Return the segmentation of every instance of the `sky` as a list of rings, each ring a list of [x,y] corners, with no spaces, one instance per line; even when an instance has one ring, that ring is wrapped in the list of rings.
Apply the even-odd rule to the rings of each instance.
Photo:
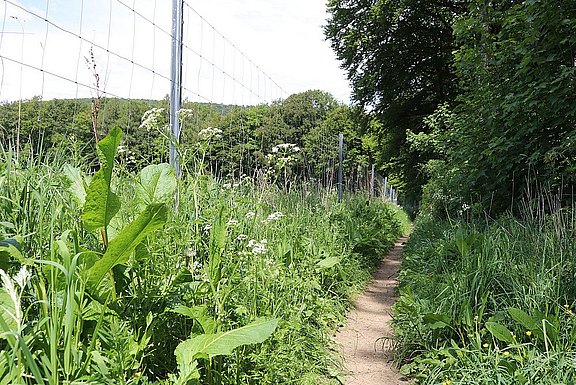
[[[1,0],[0,9],[0,101],[26,99],[39,95],[45,100],[55,98],[92,97],[98,94],[128,98],[161,99],[170,92],[171,0]],[[322,27],[328,17],[324,0],[186,0],[184,9],[183,96],[185,100],[245,105],[271,101],[311,89],[328,91],[339,101],[349,103],[350,91],[346,77],[323,34]]]

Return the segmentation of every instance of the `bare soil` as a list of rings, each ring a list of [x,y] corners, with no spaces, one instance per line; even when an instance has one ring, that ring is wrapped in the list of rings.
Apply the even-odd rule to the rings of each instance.
[[[337,332],[334,338],[340,350],[344,361],[346,385],[395,385],[410,384],[409,380],[401,375],[393,366],[390,345],[384,337],[390,337],[393,333],[390,325],[391,317],[391,306],[397,298],[397,284],[396,279],[400,264],[401,255],[406,238],[401,238],[396,243],[394,247],[384,259],[381,265],[374,275],[374,279],[354,303],[354,307],[348,315],[346,325]]]

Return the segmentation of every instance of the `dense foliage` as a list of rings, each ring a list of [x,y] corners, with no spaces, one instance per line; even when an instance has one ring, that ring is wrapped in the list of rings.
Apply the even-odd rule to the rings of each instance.
[[[476,1],[470,5],[469,13],[456,24],[455,31],[460,47],[456,54],[456,63],[462,86],[461,96],[455,106],[447,165],[458,180],[456,184],[451,184],[452,194],[477,201],[491,202],[496,212],[512,207],[513,201],[524,194],[528,178],[533,184],[542,183],[557,189],[566,188],[574,183],[576,96],[573,91],[576,84],[576,6],[573,2],[555,1],[500,2]]]
[[[555,1],[495,1],[481,0],[459,1],[332,1],[327,6],[332,14],[326,32],[352,82],[355,101],[377,121],[365,125],[380,130],[379,160],[382,167],[389,167],[404,184],[404,198],[409,201],[423,184],[430,182],[424,189],[424,209],[435,214],[458,211],[463,204],[477,203],[480,209],[498,213],[513,207],[526,192],[527,180],[558,190],[567,189],[573,184],[575,97],[576,7],[573,2]]]
[[[0,383],[18,384],[143,384],[147,383],[220,384],[337,383],[338,368],[329,345],[329,332],[342,321],[352,293],[366,281],[383,254],[406,228],[406,220],[396,208],[383,201],[370,201],[361,197],[348,197],[338,204],[333,193],[308,188],[284,190],[276,183],[290,164],[270,170],[258,183],[246,176],[233,183],[221,183],[205,171],[209,165],[189,158],[183,169],[192,170],[179,182],[168,164],[149,165],[138,172],[130,171],[126,158],[115,156],[122,147],[121,131],[115,127],[97,145],[101,167],[93,174],[85,164],[67,164],[71,159],[66,150],[54,151],[41,162],[31,157],[16,159],[12,151],[2,152],[0,170]],[[203,158],[210,149],[208,136],[195,157]],[[179,191],[176,210],[173,192]]]
[[[332,15],[325,30],[354,87],[354,100],[370,116],[364,121],[367,129],[380,132],[378,155],[381,167],[392,167],[396,178],[404,182],[404,201],[422,192],[420,218],[407,247],[400,275],[400,299],[394,306],[395,346],[402,373],[415,377],[417,384],[573,384],[576,377],[576,303],[573,187],[576,162],[575,142],[576,128],[576,5],[575,1],[539,0],[499,1],[487,0],[445,1],[330,0],[328,8]]]
[[[452,25],[455,18],[464,8],[464,1],[423,1],[419,0],[397,1],[331,0],[328,4],[328,10],[331,16],[325,29],[326,35],[347,73],[353,89],[353,100],[364,110],[370,114],[365,123],[366,129],[377,134],[379,145],[379,160],[381,168],[392,173],[402,185],[405,200],[418,200],[422,184],[426,181],[423,165],[434,153],[415,151],[407,139],[407,130],[416,133],[429,131],[422,119],[432,113],[440,103],[453,100],[458,88],[454,69],[452,65],[452,53],[456,48],[452,31]]]
[[[425,220],[419,222],[407,245],[400,275],[400,299],[394,306],[394,323],[397,333],[396,346],[397,358],[403,373],[415,376],[417,384],[572,384],[576,376],[576,308],[575,264],[574,223],[570,215],[560,210],[551,215],[543,211],[541,203],[524,211],[522,218],[504,217],[492,222],[469,221],[464,218],[444,222]]]
[[[340,104],[327,92],[313,90],[290,96],[273,104],[242,107],[185,102],[180,115],[182,133],[179,150],[184,158],[198,151],[200,132],[208,127],[218,128],[218,134],[212,140],[203,160],[215,176],[239,179],[243,175],[253,176],[268,164],[266,156],[277,144],[288,143],[295,144],[300,150],[291,171],[302,179],[316,178],[326,187],[335,181],[338,158],[338,134],[344,133],[346,158],[345,171],[349,185],[353,186],[357,178],[365,177],[373,161],[374,141],[372,136],[363,133],[352,108]],[[65,148],[74,159],[84,158],[96,168],[93,127],[97,127],[97,136],[102,137],[114,127],[120,128],[126,133],[120,150],[130,169],[137,170],[149,164],[167,162],[169,144],[168,123],[168,101],[100,99],[97,118],[93,119],[94,103],[90,100],[42,100],[35,98],[27,101],[0,104],[0,147],[16,149],[17,156],[49,157]]]

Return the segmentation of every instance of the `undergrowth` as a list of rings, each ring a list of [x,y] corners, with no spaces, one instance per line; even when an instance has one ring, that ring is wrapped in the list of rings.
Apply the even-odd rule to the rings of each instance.
[[[342,322],[352,294],[365,284],[382,255],[409,226],[405,214],[388,203],[351,195],[337,203],[334,194],[312,192],[305,187],[283,191],[272,171],[259,181],[246,177],[226,183],[214,179],[202,168],[201,153],[183,163],[184,176],[178,181],[169,165],[151,165],[137,173],[129,172],[115,157],[122,133],[117,129],[98,144],[101,168],[95,173],[65,151],[56,155],[52,162],[37,163],[35,159],[14,159],[10,151],[0,153],[0,268],[3,283],[0,292],[0,384],[72,383],[125,384],[165,383],[186,384],[309,384],[337,382],[337,366],[327,335]]]
[[[545,213],[541,210],[527,209],[521,217],[506,216],[496,220],[471,221],[463,219],[442,222],[421,219],[406,246],[400,276],[400,300],[393,306],[397,360],[403,373],[415,377],[417,384],[573,384],[576,376],[576,254],[572,208]]]

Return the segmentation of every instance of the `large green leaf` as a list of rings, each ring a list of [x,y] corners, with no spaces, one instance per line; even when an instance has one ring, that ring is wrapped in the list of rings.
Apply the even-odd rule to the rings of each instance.
[[[528,314],[522,310],[517,308],[508,308],[508,312],[513,319],[519,323],[526,329],[531,331],[539,327],[538,321]]]
[[[318,261],[316,265],[321,268],[328,269],[333,267],[339,263],[340,263],[341,259],[340,257],[327,257],[323,259],[319,261]]]
[[[436,313],[428,313],[423,316],[423,322],[429,326],[432,330],[445,328],[451,326],[451,319],[448,315],[444,314]]]
[[[0,290],[0,339],[5,338],[9,333],[18,331],[18,324],[15,317],[16,311],[15,304],[12,298],[5,288],[1,287]]]
[[[84,206],[86,199],[86,191],[88,187],[87,185],[86,178],[82,174],[81,170],[72,166],[69,164],[65,164],[63,168],[64,174],[70,182],[70,186],[68,188],[72,195],[80,205],[80,206]]]
[[[83,223],[87,230],[92,231],[107,226],[112,218],[120,210],[120,201],[117,195],[110,188],[115,155],[121,138],[122,131],[116,127],[111,130],[107,136],[98,143],[98,150],[101,160],[101,168],[94,176],[90,184],[86,193],[86,198],[81,217]]]
[[[88,281],[88,286],[92,289],[96,289],[108,271],[117,265],[126,263],[131,253],[145,237],[153,231],[159,228],[166,222],[167,216],[167,210],[165,204],[154,204],[148,206],[138,217],[121,231],[114,239],[110,241],[107,249],[103,257],[99,260],[87,271]]]
[[[509,344],[514,344],[515,342],[512,333],[503,325],[499,323],[493,322],[486,322],[485,326],[494,338]]]
[[[194,360],[200,358],[209,358],[220,355],[228,355],[232,353],[234,349],[240,346],[261,343],[274,333],[277,325],[277,319],[265,319],[263,318],[243,327],[229,331],[212,334],[205,334],[194,337],[180,343],[175,350],[176,357],[179,364],[189,364]]]
[[[215,333],[217,325],[216,320],[209,316],[208,313],[207,305],[199,305],[193,307],[179,306],[175,307],[172,311],[183,315],[191,318],[199,322],[205,334],[206,333]]]
[[[164,164],[150,165],[141,170],[139,183],[136,187],[139,203],[142,205],[146,205],[154,203],[167,203],[173,199],[177,186],[177,180],[174,169],[169,164],[163,163]]]

